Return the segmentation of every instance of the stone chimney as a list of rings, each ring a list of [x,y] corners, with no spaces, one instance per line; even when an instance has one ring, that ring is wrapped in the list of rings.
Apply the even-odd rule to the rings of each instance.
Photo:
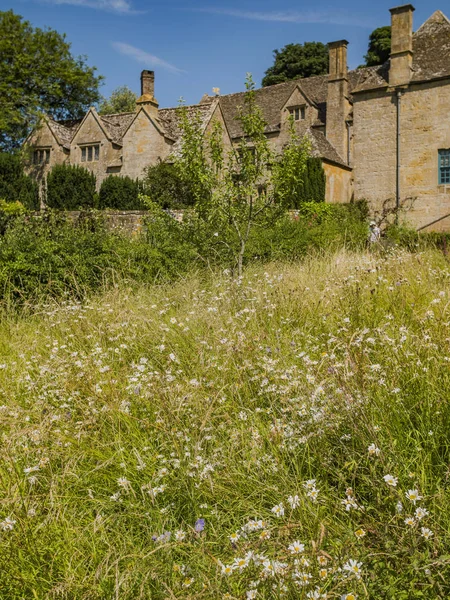
[[[347,50],[348,42],[344,40],[329,43],[329,73],[327,99],[326,137],[335,148],[342,159],[347,163],[348,151],[348,134],[346,121],[350,111],[350,103],[348,97],[348,81]]]
[[[148,113],[154,116],[158,116],[158,103],[154,96],[154,88],[155,76],[154,71],[146,70],[141,71],[141,95],[136,102],[136,110],[138,110],[144,106]]]
[[[411,4],[407,4],[390,9],[391,15],[391,50],[390,61],[389,82],[390,86],[398,86],[408,84],[411,79],[412,70],[413,52],[412,42],[413,38],[413,13],[415,9]]]

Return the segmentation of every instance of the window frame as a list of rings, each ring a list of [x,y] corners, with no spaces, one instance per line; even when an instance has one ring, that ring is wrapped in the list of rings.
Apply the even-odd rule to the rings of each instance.
[[[81,155],[81,162],[98,162],[100,155],[100,143],[95,143],[91,144],[86,144],[80,145]]]
[[[438,149],[438,179],[439,185],[450,185],[450,148],[446,149]]]
[[[38,147],[33,150],[33,165],[46,165],[50,163],[50,158],[51,148],[47,147]]]
[[[303,105],[293,106],[288,108],[289,113],[294,119],[294,121],[301,121],[306,119],[306,106],[304,103]]]

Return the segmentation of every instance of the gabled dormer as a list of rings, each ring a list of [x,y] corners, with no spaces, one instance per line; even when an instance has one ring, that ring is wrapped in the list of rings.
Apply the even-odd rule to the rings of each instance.
[[[282,108],[281,115],[281,130],[287,124],[290,118],[293,118],[296,128],[303,129],[311,126],[318,120],[318,110],[315,104],[307,95],[302,88],[299,82],[295,87]]]

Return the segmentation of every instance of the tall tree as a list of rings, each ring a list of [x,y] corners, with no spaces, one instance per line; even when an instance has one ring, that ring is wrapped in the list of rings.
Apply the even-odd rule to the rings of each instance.
[[[95,75],[96,69],[86,64],[86,57],[72,57],[70,50],[70,45],[64,36],[52,29],[33,28],[31,24],[10,10],[0,14],[0,149],[9,150],[18,147],[38,120],[41,113],[45,113],[56,119],[78,118],[94,103],[100,99],[98,88],[102,78]]]
[[[368,51],[364,58],[366,62],[364,66],[374,66],[383,64],[390,58],[391,44],[391,26],[384,26],[374,30],[369,37]]]
[[[126,86],[120,86],[114,90],[109,98],[103,98],[100,103],[99,108],[99,114],[105,115],[129,112],[133,112],[136,107],[136,94]]]
[[[274,50],[274,65],[268,68],[262,81],[263,87],[272,85],[294,79],[320,75],[328,73],[329,56],[328,53],[328,46],[320,42],[306,42],[303,44],[288,44],[280,50]]]

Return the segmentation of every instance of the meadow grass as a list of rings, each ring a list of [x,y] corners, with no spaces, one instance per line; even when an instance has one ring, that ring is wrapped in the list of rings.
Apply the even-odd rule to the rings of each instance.
[[[199,599],[415,598],[442,599],[450,597],[450,405],[450,267],[444,256],[432,251],[414,254],[399,252],[386,256],[342,252],[293,265],[285,264],[249,267],[241,281],[231,281],[226,274],[206,277],[192,276],[171,286],[120,287],[83,303],[46,304],[27,315],[5,314],[0,327],[0,596],[1,600],[58,599],[84,600]]]

